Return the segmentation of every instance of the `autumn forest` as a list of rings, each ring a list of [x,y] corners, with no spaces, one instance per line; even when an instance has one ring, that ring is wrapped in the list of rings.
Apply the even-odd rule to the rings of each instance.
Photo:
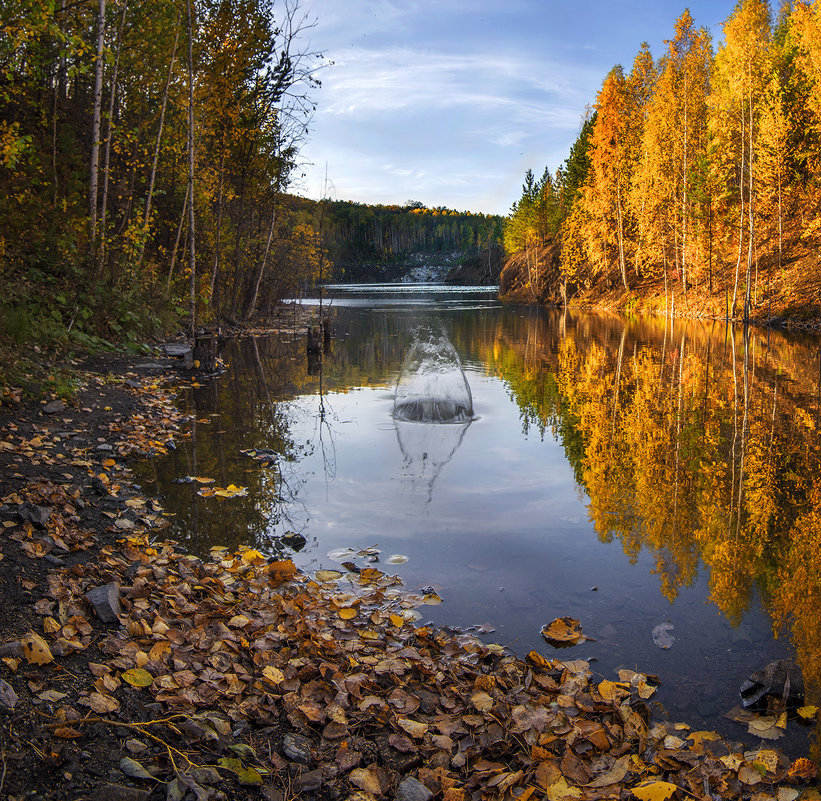
[[[565,296],[655,312],[766,320],[785,316],[799,318],[816,315],[821,277],[814,253],[821,221],[819,176],[821,172],[821,6],[817,3],[783,3],[775,19],[764,0],[740,0],[723,26],[723,40],[717,44],[686,10],[676,21],[665,51],[658,60],[643,43],[629,71],[617,64],[606,76],[564,165],[553,175],[548,169],[539,180],[528,172],[520,201],[515,204],[505,232],[505,245],[511,260],[502,290],[524,301],[561,301]]]

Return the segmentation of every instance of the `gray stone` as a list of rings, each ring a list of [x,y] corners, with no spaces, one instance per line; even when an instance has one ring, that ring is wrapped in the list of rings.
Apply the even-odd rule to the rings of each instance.
[[[92,797],[92,801],[148,801],[152,791],[125,786],[120,784],[108,784],[98,790]]]
[[[163,346],[166,355],[172,357],[184,357],[192,352],[189,344],[180,344],[168,343]]]
[[[306,766],[311,764],[313,760],[311,752],[311,743],[309,739],[301,735],[288,733],[284,735],[282,749],[284,754],[293,761]]]
[[[0,709],[13,710],[18,701],[18,697],[12,687],[4,680],[0,679]]]
[[[65,411],[67,407],[63,401],[59,400],[54,400],[47,403],[42,406],[42,411],[46,414],[53,415]]]
[[[85,597],[92,606],[97,616],[102,622],[109,623],[113,623],[118,622],[118,616],[121,612],[121,608],[119,598],[119,588],[117,584],[113,582],[106,585],[94,588],[86,593]]]
[[[413,777],[406,777],[398,786],[395,796],[395,801],[428,801],[433,797],[433,793],[423,784]]]
[[[42,529],[46,528],[51,515],[51,509],[48,507],[40,506],[30,503],[24,503],[18,509],[18,517],[24,522],[30,522],[36,528]]]
[[[323,783],[323,775],[321,769],[316,769],[299,775],[296,780],[296,786],[299,791],[314,791],[320,788]]]

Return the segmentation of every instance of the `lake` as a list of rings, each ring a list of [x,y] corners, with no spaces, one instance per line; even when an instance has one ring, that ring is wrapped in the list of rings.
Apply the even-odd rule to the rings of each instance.
[[[593,659],[592,668],[611,680],[622,666],[658,676],[662,683],[655,698],[672,718],[751,743],[762,743],[722,715],[739,703],[738,685],[773,659],[796,658],[804,672],[809,703],[821,700],[821,439],[821,343],[813,336],[726,327],[723,323],[563,312],[501,305],[490,289],[400,285],[329,287],[323,303],[333,334],[329,352],[307,359],[304,330],[296,328],[231,341],[223,348],[226,374],[181,387],[180,404],[191,416],[192,436],[168,456],[143,463],[139,479],[173,512],[171,535],[193,553],[204,554],[213,546],[251,546],[273,556],[290,557],[304,569],[336,568],[346,559],[364,568],[371,557],[411,589],[436,593],[442,604],[421,606],[424,621],[474,630],[523,656],[534,649],[549,657]],[[473,417],[456,423],[394,421],[394,395],[404,361],[413,345],[433,332],[453,344],[471,392]],[[558,651],[541,638],[541,626],[562,615],[576,618],[591,640]],[[187,477],[212,478],[216,487],[247,487],[245,496],[202,498]],[[797,754],[805,752],[812,729],[791,721],[778,747]],[[374,546],[369,556],[340,553]]]

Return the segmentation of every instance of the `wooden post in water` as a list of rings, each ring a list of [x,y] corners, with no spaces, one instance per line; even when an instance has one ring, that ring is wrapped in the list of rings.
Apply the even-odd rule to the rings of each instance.
[[[211,333],[198,336],[195,340],[193,351],[194,366],[202,372],[211,373],[216,369],[217,349],[217,337]]]
[[[331,350],[331,329],[330,322],[326,317],[322,322],[323,350],[327,355]]]
[[[307,353],[312,354],[321,353],[322,345],[322,325],[313,325],[308,327],[307,338]]]

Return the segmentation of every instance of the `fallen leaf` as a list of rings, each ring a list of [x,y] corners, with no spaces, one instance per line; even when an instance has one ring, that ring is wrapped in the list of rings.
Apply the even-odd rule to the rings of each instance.
[[[119,766],[121,771],[128,776],[132,778],[136,778],[153,780],[157,779],[149,773],[141,764],[128,757],[124,757],[120,759]]]
[[[632,794],[642,801],[665,801],[673,796],[678,788],[677,785],[668,782],[660,781],[649,781],[631,789]]]
[[[556,618],[552,621],[544,626],[541,631],[542,636],[547,642],[555,647],[562,647],[571,646],[577,644],[585,638],[583,634],[580,622],[573,618],[565,616],[565,617]]]
[[[315,577],[318,581],[323,582],[333,581],[341,578],[343,574],[339,571],[333,570],[319,570],[315,572]]]
[[[630,755],[622,755],[616,762],[608,772],[597,777],[584,786],[596,788],[603,787],[621,782],[629,771],[629,767]]]
[[[355,768],[348,776],[350,782],[364,791],[377,795],[381,795],[381,785],[375,772],[369,769],[363,768]]]
[[[54,661],[54,658],[48,645],[44,639],[34,632],[30,631],[21,641],[23,651],[23,655],[29,663],[37,665],[43,665]]]
[[[397,724],[413,738],[416,739],[421,739],[429,729],[428,725],[410,719],[402,718],[397,718]]]
[[[143,668],[132,668],[122,673],[121,678],[132,686],[140,688],[149,686],[154,682],[154,677],[147,671]]]
[[[245,766],[241,760],[237,758],[222,758],[218,760],[218,765],[235,773],[240,784],[250,786],[262,786],[262,775],[254,768],[249,766]]]
[[[562,801],[569,798],[580,798],[583,794],[581,788],[569,785],[564,777],[562,777],[545,789],[546,794],[549,801]]]

